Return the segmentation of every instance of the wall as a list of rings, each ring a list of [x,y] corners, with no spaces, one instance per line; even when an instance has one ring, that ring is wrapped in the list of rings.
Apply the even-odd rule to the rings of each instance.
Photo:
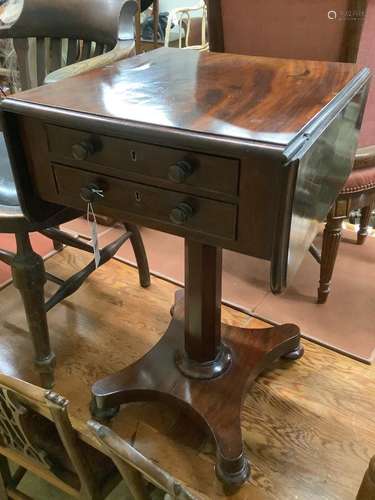
[[[183,7],[190,7],[198,5],[200,3],[199,0],[160,0],[160,12],[169,11],[176,8]],[[192,14],[192,15],[201,16],[200,12]]]

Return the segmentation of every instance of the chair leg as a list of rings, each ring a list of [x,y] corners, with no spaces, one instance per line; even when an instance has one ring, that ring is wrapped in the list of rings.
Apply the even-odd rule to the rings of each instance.
[[[362,245],[365,241],[368,234],[368,227],[373,207],[371,205],[361,209],[360,227],[359,230],[357,234],[357,243],[358,245]]]
[[[323,235],[323,241],[321,257],[320,278],[320,285],[318,289],[318,296],[317,301],[319,305],[325,303],[330,292],[330,288],[331,280],[336,259],[341,238],[342,225],[343,217],[338,218],[328,214],[327,221]]]
[[[10,499],[10,498],[7,492],[7,488],[10,484],[11,480],[11,474],[8,462],[6,457],[0,455],[0,498],[6,500]]]
[[[64,246],[62,242],[55,240],[53,240],[53,246],[56,251],[60,251],[63,250]],[[56,228],[56,229],[60,229],[58,225]]]
[[[371,460],[368,468],[363,479],[362,483],[356,498],[358,500],[370,500],[375,498],[375,455]]]
[[[129,223],[124,223],[125,229],[133,234],[130,239],[132,245],[136,260],[138,268],[140,282],[141,286],[145,288],[149,287],[151,283],[150,276],[148,261],[142,238],[139,230],[137,226]]]
[[[35,364],[41,378],[41,385],[46,388],[53,388],[54,380],[55,355],[51,350],[47,320],[45,308],[44,287],[46,282],[46,278],[43,259],[32,250],[28,233],[16,233],[17,249],[17,253],[12,263],[12,272],[14,285],[19,291],[23,300],[29,329],[31,334],[35,352]]]

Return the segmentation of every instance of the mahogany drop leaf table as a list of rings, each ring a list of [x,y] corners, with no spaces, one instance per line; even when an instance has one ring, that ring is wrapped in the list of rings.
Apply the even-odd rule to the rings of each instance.
[[[240,485],[248,478],[250,468],[243,449],[240,424],[241,404],[246,390],[258,375],[279,357],[297,358],[302,355],[299,328],[294,325],[283,325],[263,330],[248,330],[221,324],[221,292],[222,248],[270,260],[270,282],[273,293],[280,293],[294,274],[351,170],[368,89],[369,71],[355,65],[329,62],[288,60],[166,49],[161,49],[53,84],[12,96],[3,103],[3,120],[15,178],[25,214],[32,220],[39,220],[66,206],[83,210],[88,199],[100,213],[185,237],[185,295],[177,298],[169,328],[156,346],[135,364],[96,382],[92,388],[94,414],[111,415],[123,403],[140,400],[161,400],[180,405],[211,432],[217,446],[217,474],[228,485]]]

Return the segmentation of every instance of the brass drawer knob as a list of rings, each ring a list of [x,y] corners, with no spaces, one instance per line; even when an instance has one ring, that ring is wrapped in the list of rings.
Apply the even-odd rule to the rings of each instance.
[[[89,203],[93,203],[103,198],[104,198],[104,191],[98,186],[94,184],[89,184],[89,185],[80,189],[80,196],[83,201]]]
[[[177,183],[181,183],[185,181],[193,172],[193,168],[188,161],[179,161],[175,164],[170,166],[169,169],[168,174],[168,178],[172,181]]]
[[[71,150],[73,158],[77,160],[81,160],[81,161],[85,160],[91,155],[95,153],[95,148],[96,150],[94,143],[88,140],[73,145]]]
[[[192,207],[187,203],[182,202],[178,204],[178,206],[173,209],[172,210],[170,214],[170,219],[173,223],[178,224],[183,224],[187,222],[190,217],[192,217],[194,212]]]

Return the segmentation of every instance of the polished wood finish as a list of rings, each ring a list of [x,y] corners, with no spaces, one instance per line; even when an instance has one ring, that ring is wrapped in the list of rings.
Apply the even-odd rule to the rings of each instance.
[[[243,394],[256,377],[273,361],[297,349],[300,337],[299,329],[294,324],[258,330],[243,329],[222,325],[222,341],[230,357],[229,364],[207,376],[201,371],[190,369],[191,376],[187,378],[176,365],[175,359],[184,349],[184,315],[183,300],[177,298],[171,323],[166,333],[155,347],[139,361],[119,372],[95,383],[92,389],[97,407],[96,414],[103,415],[107,409],[111,409],[132,401],[163,400],[177,403],[196,420],[200,421],[209,431],[217,446],[216,474],[227,486],[237,486],[243,484],[249,476],[250,468],[244,452],[240,424],[240,418]],[[191,339],[199,363],[212,361],[219,353],[218,339]],[[189,344],[191,335],[189,330],[185,340],[189,360],[195,360]],[[216,352],[212,353],[208,352],[206,358],[202,360],[202,347],[207,349],[211,345],[216,347]],[[195,296],[186,297],[187,306]],[[206,327],[204,334],[211,334],[212,329]],[[220,319],[220,302],[216,307]],[[197,304],[195,311],[196,316],[200,309]],[[185,320],[185,328],[190,325]],[[221,399],[225,396],[225,406]],[[197,349],[198,345],[202,345],[201,350]]]
[[[45,275],[44,264],[42,257],[35,253],[31,246],[28,233],[16,233],[17,249],[17,253],[11,261],[12,275],[15,286],[20,292],[23,302],[32,340],[34,345],[35,356],[34,363],[40,374],[42,387],[51,387],[53,384],[53,372],[55,364],[55,357],[50,345],[49,333],[45,308],[44,287],[47,280]]]
[[[330,286],[334,267],[333,263],[336,258],[341,238],[342,227],[342,223],[345,218],[341,215],[335,214],[332,210],[327,217],[327,221],[323,233],[323,241],[321,254],[317,254],[320,259],[321,270],[320,275],[320,285],[318,291],[318,303],[325,303],[330,290]]]
[[[77,130],[46,125],[50,159],[58,163],[67,163],[84,170],[110,173],[114,176],[128,180],[151,183],[157,182],[162,187],[168,187],[172,189],[190,186],[202,190],[207,197],[214,193],[237,196],[238,192],[239,168],[239,161],[234,159],[196,153],[186,150],[173,149],[134,141],[128,141],[102,135],[94,135]],[[74,154],[74,148],[80,145],[86,145],[86,150],[79,159]],[[186,165],[188,169],[185,176],[177,176],[175,170]]]
[[[0,374],[0,400],[1,414],[0,418],[1,440],[0,453],[2,457],[0,469],[0,492],[3,487],[3,500],[23,498],[17,487],[27,469],[74,498],[82,498],[96,500],[104,499],[119,482],[118,474],[114,466],[94,449],[79,441],[77,433],[73,428],[68,413],[69,400],[51,391],[47,391],[19,379]],[[18,465],[16,472],[12,475],[4,458],[8,458]],[[98,466],[104,467],[105,464],[107,468],[107,475],[94,473],[99,471]],[[47,420],[42,414],[48,414]],[[109,490],[107,484],[112,484]]]
[[[133,4],[136,0],[113,0],[105,3],[105,9],[102,0],[83,0],[79,2],[75,0],[68,0],[64,2],[57,1],[52,3],[47,0],[28,0],[24,5],[20,16],[15,24],[9,28],[1,29],[0,38],[10,38],[23,39],[31,37],[45,37],[55,39],[69,38],[73,40],[94,41],[113,48],[125,30],[128,22],[124,10],[124,3]]]
[[[237,216],[237,206],[233,204],[220,202],[201,197],[191,196],[187,199],[186,194],[156,188],[143,184],[126,181],[122,181],[118,179],[53,164],[53,171],[56,181],[56,194],[54,198],[56,202],[67,203],[66,194],[68,192],[69,204],[80,210],[84,210],[87,204],[82,199],[80,193],[82,189],[91,184],[99,186],[103,191],[103,197],[95,203],[96,210],[102,212],[111,208],[116,209],[120,206],[125,213],[134,214],[152,222],[156,218],[165,224],[174,224],[197,232],[206,233],[234,240]],[[191,214],[188,210],[185,216],[181,214],[181,219],[176,211],[184,205],[191,208]]]
[[[358,130],[368,82],[368,72],[355,66],[332,63],[256,58],[170,49],[161,49],[44,88],[35,89],[6,100],[3,105],[5,121],[12,124],[23,135],[19,139],[34,156],[33,166],[29,167],[38,186],[38,198],[62,205],[67,191],[57,192],[51,160],[79,169],[78,178],[83,168],[103,180],[120,177],[136,181],[146,172],[143,183],[165,189],[165,197],[170,191],[183,193],[189,201],[189,195],[201,194],[206,198],[230,202],[238,212],[237,224],[231,228],[237,234],[215,230],[211,236],[206,227],[192,228],[165,221],[165,216],[152,219],[141,214],[132,212],[134,222],[181,235],[190,235],[205,243],[239,251],[272,261],[272,289],[278,293],[286,286],[288,254],[292,272],[297,268],[318,229],[318,222],[322,221],[351,168],[351,155],[356,146],[356,133],[339,154],[333,146],[336,128],[347,122],[350,130]],[[172,162],[188,158],[198,159],[197,171],[180,183],[164,180]],[[327,190],[317,205],[318,194],[311,183],[314,168],[312,162],[316,151],[330,159],[335,175],[327,168],[319,175]],[[100,146],[83,161],[72,159],[69,145],[76,139],[89,138]],[[31,219],[36,219],[52,205],[24,200],[23,208]],[[44,122],[49,123],[49,136],[56,134],[56,127],[60,127],[64,145],[62,150],[53,142],[50,153]],[[128,211],[119,205],[107,207],[103,200],[100,210],[105,214],[126,219]],[[155,154],[156,176],[149,176],[142,161],[142,150],[146,156]],[[122,170],[118,172],[119,158],[111,151],[110,144],[130,155]],[[131,143],[137,143],[141,173],[134,173]],[[29,190],[28,173],[16,170],[21,192]],[[213,171],[219,179],[223,172],[230,181],[227,193],[213,180]],[[271,201],[262,221],[255,214],[262,211],[264,198]],[[33,131],[44,137],[37,151],[32,139]],[[236,77],[237,71],[245,76],[240,83]],[[238,196],[233,189],[237,182],[239,162]],[[216,170],[214,164],[216,157],[221,159]],[[207,180],[198,188],[198,178]],[[212,162],[206,162],[207,155],[213,155]],[[172,148],[178,150],[175,156],[170,156]],[[208,182],[214,187],[208,194]],[[152,191],[161,197],[163,191]],[[220,219],[212,227],[220,227]],[[289,231],[290,223],[295,230]],[[302,89],[308,89],[308,96]]]
[[[358,232],[357,235],[357,244],[362,245],[365,241],[367,237],[368,233],[368,228],[370,220],[374,206],[374,203],[371,203],[371,204],[365,207],[361,210],[360,227]]]
[[[375,204],[375,187],[369,187],[365,186],[363,189],[353,192],[344,192],[339,195],[331,211],[328,213],[326,225],[324,232],[323,245],[320,257],[321,266],[320,269],[320,282],[318,290],[318,297],[317,302],[321,304],[326,303],[330,290],[331,279],[333,274],[336,258],[338,254],[339,245],[341,238],[342,222],[349,217],[352,210],[359,209],[361,210],[360,228],[357,234],[357,243],[360,245],[364,243],[366,239],[368,231],[368,226],[372,211]],[[368,155],[361,155],[361,161],[368,161]],[[329,241],[335,242],[333,246]],[[375,155],[373,161],[375,165]],[[327,243],[324,244],[327,239]]]
[[[367,6],[367,0],[337,0],[330,5],[328,10],[325,0],[307,4],[297,3],[293,4],[270,0],[267,5],[256,2],[252,4],[255,15],[239,15],[247,7],[246,0],[206,0],[208,8],[210,49],[219,52],[227,52],[275,57],[296,58],[349,62],[356,62]],[[332,210],[328,213],[321,254],[310,246],[310,251],[320,265],[320,279],[317,302],[321,304],[327,300],[340,240],[340,220],[347,218],[352,210],[358,208],[362,209],[361,225],[358,235],[358,244],[364,244],[371,211],[375,204],[375,187],[372,183],[352,191],[345,189],[340,193]],[[369,146],[357,149],[354,160],[354,170],[370,166],[375,169],[375,146]],[[329,9],[334,18],[329,19]],[[286,36],[284,22],[288,28]]]
[[[17,55],[22,89],[28,89],[35,85],[42,85],[46,80],[48,84],[92,69],[99,68],[130,56],[134,53],[134,27],[133,19],[138,7],[135,0],[116,0],[106,4],[103,9],[103,0],[97,0],[86,2],[78,2],[74,0],[67,2],[56,2],[52,4],[45,0],[29,0],[23,7],[21,15],[13,26],[4,28],[0,31],[0,38],[12,38]],[[63,48],[62,39],[68,39],[68,48],[66,56],[68,66],[61,68],[63,61]],[[30,44],[29,39],[36,37],[35,48]],[[36,60],[36,76],[30,61]],[[31,47],[35,49],[33,53]]]
[[[55,81],[86,71],[91,68],[101,67],[133,54],[134,50],[133,30],[133,17],[137,6],[133,0],[108,2],[102,2],[100,28],[97,22],[98,14],[91,11],[85,14],[83,9],[98,8],[101,3],[94,1],[89,4],[75,1],[50,3],[43,0],[28,0],[25,4],[20,17],[13,27],[0,30],[0,38],[12,38],[17,55],[22,89],[28,89],[34,84],[42,85],[48,72],[48,82]],[[35,352],[35,365],[40,374],[42,386],[52,388],[55,356],[51,348],[46,313],[53,307],[76,291],[96,268],[106,263],[129,238],[131,241],[139,267],[141,285],[147,287],[150,283],[147,259],[139,230],[132,224],[128,225],[131,229],[101,250],[98,262],[93,259],[89,264],[65,281],[45,273],[43,261],[30,247],[29,232],[38,231],[53,239],[55,250],[61,250],[65,243],[93,254],[92,246],[81,242],[58,229],[58,225],[75,218],[86,212],[87,204],[79,211],[48,209],[41,211],[38,222],[27,220],[21,206],[22,202],[17,194],[9,164],[3,160],[0,176],[4,177],[5,186],[0,193],[0,232],[16,233],[17,254],[0,251],[0,260],[11,266],[14,281],[22,296]],[[47,278],[59,285],[58,290],[46,301],[44,295],[44,286]],[[63,61],[63,39],[68,38],[67,67],[61,68]],[[28,151],[20,151],[15,143],[15,154],[21,162],[27,161]],[[33,141],[40,142],[40,137],[38,129],[32,129]],[[36,38],[36,55],[31,52],[32,44],[28,37]],[[2,155],[7,155],[1,135]],[[77,21],[80,26],[79,37],[77,33]],[[105,43],[107,52],[102,56]],[[82,44],[76,38],[82,37]],[[40,151],[42,156],[48,152]],[[35,59],[35,65],[29,63]],[[32,74],[34,68],[38,74]]]
[[[65,80],[53,86],[38,88],[13,96],[6,107],[16,109],[17,104],[28,102],[34,106],[51,106],[81,114],[96,115],[111,121],[141,122],[143,127],[150,125],[165,127],[164,136],[168,135],[171,129],[224,136],[228,143],[230,138],[284,146],[288,145],[310,119],[322,112],[323,108],[361,71],[358,66],[314,61],[283,60],[268,58],[256,58],[238,55],[203,53],[195,51],[186,51],[182,54],[178,49],[164,48],[115,64],[108,68],[81,75],[76,78]],[[124,125],[131,131],[132,122]],[[80,91],[83,87],[86,91],[82,97]],[[243,75],[240,82],[237,77],[239,73]],[[170,75],[183,75],[174,79]],[[273,93],[271,85],[279,91]],[[143,84],[141,94],[137,89]]]
[[[214,360],[219,355],[222,348],[221,341],[221,332],[222,258],[222,249],[205,245],[201,245],[192,241],[185,241],[185,288],[186,292],[185,307],[185,345],[186,357],[193,362],[204,363]],[[209,314],[204,314],[204,311],[209,311]]]
[[[238,486],[245,482],[250,469],[243,450],[239,415],[245,386],[278,357],[297,359],[304,353],[299,344],[299,329],[294,326],[275,327],[261,336],[247,335],[244,343],[238,330],[220,328],[221,278],[221,248],[228,248],[271,260],[271,287],[276,294],[286,286],[288,274],[295,272],[317,231],[319,224],[349,173],[370,73],[353,65],[283,60],[161,49],[114,65],[5,100],[3,107],[6,126],[10,150],[19,140],[32,157],[28,163],[13,162],[14,172],[20,191],[26,194],[31,186],[39,195],[39,205],[32,205],[24,198],[24,208],[32,219],[45,206],[67,206],[78,209],[85,202],[94,200],[102,213],[184,236],[186,240],[186,275],[185,320],[178,320],[178,311],[161,341],[137,363],[94,384],[92,409],[95,416],[112,416],[123,402],[142,399],[164,399],[178,404],[204,422],[214,437],[217,449],[217,475],[227,485]],[[156,165],[163,164],[171,148],[222,158],[222,165],[233,165],[232,185],[239,184],[237,196],[215,191],[200,197],[195,183],[185,183],[195,169],[189,162],[168,164],[169,179],[180,181],[172,187],[160,186],[151,175],[141,184],[124,181],[107,169],[107,161],[113,167],[113,158],[103,142],[105,136],[125,144],[119,150],[129,149],[128,141],[146,143],[145,152],[154,151]],[[56,135],[56,127],[74,137],[72,147],[64,149],[58,163],[50,157],[61,152],[55,141],[48,141],[46,129],[48,123],[50,137]],[[354,138],[345,142],[339,153],[335,147],[337,134],[344,126]],[[267,195],[274,201],[265,223],[261,219],[263,198]],[[126,165],[137,160],[136,150],[124,162],[124,177],[128,175]],[[36,146],[29,127],[45,138]],[[76,143],[74,130],[84,131],[84,135]],[[210,164],[201,163],[199,170],[210,170]],[[316,159],[330,158],[329,165]],[[89,170],[88,160],[95,165],[95,170]]]
[[[375,448],[374,424],[375,367],[363,364],[305,340],[305,355],[297,364],[278,360],[272,370],[264,372],[246,393],[241,416],[245,450],[253,465],[253,477],[234,496],[225,491],[214,474],[215,448],[206,433],[179,409],[159,402],[133,403],[124,406],[110,424],[111,429],[144,457],[165,471],[198,499],[275,500],[318,500],[354,500]],[[136,361],[157,343],[170,321],[170,306],[177,286],[155,277],[150,288],[144,289],[138,286],[137,270],[113,259],[106,266],[92,276],[83,288],[51,312],[49,319],[54,349],[57,355],[56,390],[70,400],[69,414],[73,425],[83,440],[107,453],[85,423],[89,418],[90,387],[96,380],[122,369]],[[17,291],[11,285],[0,291],[1,311],[0,323],[1,331],[0,370],[37,384],[38,378],[32,368],[32,353],[29,347],[29,334]],[[46,261],[47,272],[61,276],[68,276],[72,267],[79,269],[89,263],[90,255],[71,248],[66,248]],[[232,309],[223,306],[222,317],[224,324],[245,328],[266,328],[270,326]],[[53,284],[47,284],[47,296],[53,291]]]

